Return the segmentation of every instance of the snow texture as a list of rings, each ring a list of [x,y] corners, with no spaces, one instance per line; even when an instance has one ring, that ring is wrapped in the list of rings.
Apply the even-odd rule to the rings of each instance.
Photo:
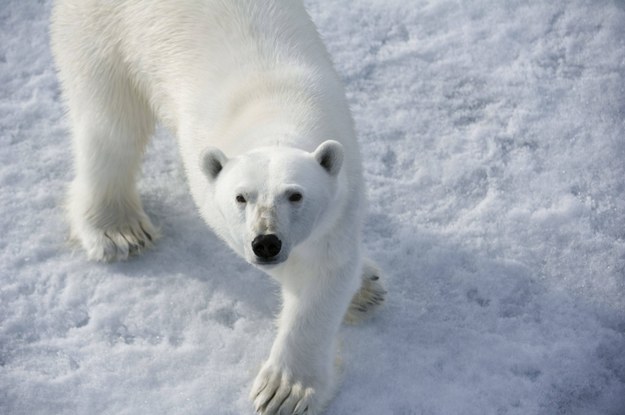
[[[365,247],[387,272],[388,303],[366,324],[342,329],[343,386],[327,414],[479,414],[625,414],[625,5],[622,1],[374,0],[310,0],[306,3],[344,79],[361,143],[370,203],[365,233]],[[131,261],[106,265],[87,262],[84,253],[69,245],[63,213],[64,192],[72,176],[70,137],[48,44],[49,1],[2,0],[0,20],[0,414],[252,414],[247,393],[275,335],[273,317],[279,306],[277,285],[230,252],[201,221],[188,194],[174,138],[161,129],[149,148],[140,186],[146,210],[164,234],[155,249]]]

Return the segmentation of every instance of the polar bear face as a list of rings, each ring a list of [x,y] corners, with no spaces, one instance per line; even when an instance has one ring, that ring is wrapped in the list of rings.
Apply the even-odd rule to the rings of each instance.
[[[202,153],[201,160],[202,169],[210,184],[215,198],[215,204],[224,222],[221,233],[233,249],[254,265],[266,267],[279,264],[287,260],[292,249],[313,235],[316,229],[323,227],[323,221],[327,219],[334,205],[338,187],[338,176],[343,160],[343,150],[341,144],[335,141],[325,141],[312,153],[293,148],[271,147],[258,149],[230,159],[216,148],[208,148]]]

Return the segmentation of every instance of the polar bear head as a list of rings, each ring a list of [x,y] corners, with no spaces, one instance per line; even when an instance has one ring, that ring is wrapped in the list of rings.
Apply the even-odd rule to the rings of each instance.
[[[338,177],[343,161],[343,149],[340,143],[330,140],[322,143],[312,152],[286,147],[272,147],[260,148],[230,159],[217,148],[209,147],[201,154],[201,168],[208,180],[214,197],[214,205],[219,212],[212,212],[211,215],[220,215],[218,231],[231,247],[249,262],[263,267],[280,264],[288,259],[292,249],[314,235],[316,231],[327,226],[327,222],[332,215],[339,187]]]

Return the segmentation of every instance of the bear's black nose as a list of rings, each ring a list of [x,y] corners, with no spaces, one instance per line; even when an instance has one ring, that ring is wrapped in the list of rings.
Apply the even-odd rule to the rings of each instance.
[[[255,238],[252,242],[252,247],[253,251],[259,258],[266,259],[270,259],[275,257],[280,252],[281,248],[281,241],[276,235],[272,234],[266,235],[260,235]]]

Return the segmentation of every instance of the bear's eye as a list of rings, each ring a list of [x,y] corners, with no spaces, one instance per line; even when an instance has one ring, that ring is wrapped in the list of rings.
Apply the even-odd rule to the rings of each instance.
[[[240,204],[245,204],[246,202],[246,200],[244,196],[240,194],[236,196],[236,202]]]
[[[289,201],[294,203],[299,202],[301,201],[303,197],[301,193],[297,192],[295,192],[290,195],[288,199]]]

